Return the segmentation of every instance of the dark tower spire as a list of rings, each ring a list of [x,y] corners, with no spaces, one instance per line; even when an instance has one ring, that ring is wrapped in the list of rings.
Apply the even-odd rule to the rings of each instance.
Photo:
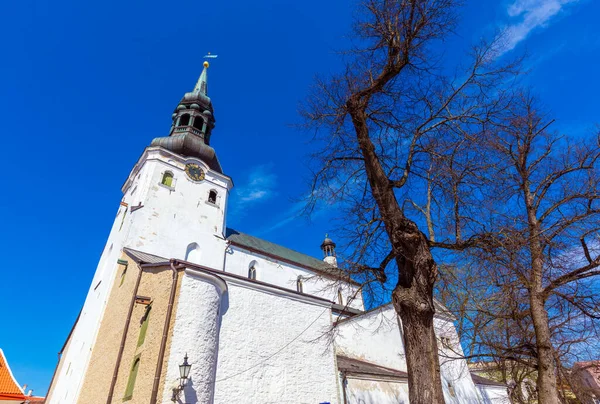
[[[337,267],[337,261],[335,249],[336,245],[333,240],[329,238],[326,233],[325,239],[321,245],[321,248],[324,254],[324,261],[332,266]]]
[[[151,146],[159,146],[174,152],[180,155],[199,158],[215,171],[223,173],[214,150],[210,145],[210,136],[215,124],[212,102],[207,94],[207,71],[209,66],[209,62],[204,62],[204,68],[193,90],[186,93],[179,103],[172,115],[173,123],[168,137],[157,138],[152,141]]]

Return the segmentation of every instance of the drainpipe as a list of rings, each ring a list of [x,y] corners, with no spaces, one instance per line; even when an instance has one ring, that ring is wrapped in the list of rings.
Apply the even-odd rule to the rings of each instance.
[[[229,240],[226,240],[225,247],[223,262],[223,272],[226,272],[226,258],[228,251],[229,248],[231,243]]]
[[[161,343],[158,358],[157,366],[156,368],[150,404],[156,404],[161,373],[164,360],[164,357],[169,330],[174,300],[175,299],[178,276],[178,270],[174,265],[178,262],[172,258],[170,261],[170,267],[172,271],[172,282],[170,295],[167,310]]]
[[[346,393],[347,379],[346,374],[345,372],[341,372],[342,376],[342,382],[343,400],[343,404],[347,404],[347,391]]]
[[[119,369],[122,358],[126,340],[136,299],[137,294],[139,287],[142,275],[143,270],[138,263],[137,265],[139,269],[138,275],[134,289],[128,313],[126,320],[124,329],[118,354],[115,366],[113,373],[112,379],[106,403],[111,404],[114,393],[115,388]]]

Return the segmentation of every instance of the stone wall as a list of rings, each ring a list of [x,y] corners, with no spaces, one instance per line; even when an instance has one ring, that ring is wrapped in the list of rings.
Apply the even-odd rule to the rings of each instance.
[[[148,403],[150,398],[167,309],[172,281],[172,270],[167,266],[154,268],[147,268],[143,271],[137,295],[148,297],[152,300],[147,329],[143,343],[138,347],[138,340],[141,328],[141,321],[147,309],[147,305],[136,303],[134,306],[113,396],[112,403]],[[128,268],[121,285],[122,265],[111,292],[91,357],[90,363],[84,379],[78,403],[83,404],[106,402],[110,387],[127,316],[139,270],[138,266],[125,253],[121,258],[128,261]],[[128,400],[123,400],[133,361],[139,354],[140,364],[132,397]],[[163,376],[160,381],[163,387],[166,368],[163,364]],[[171,322],[169,335],[171,335],[174,321],[174,315]],[[178,300],[176,295],[174,310],[176,310]],[[164,357],[168,357],[168,349]]]
[[[136,304],[134,308],[121,362],[112,403],[122,403],[134,359],[139,355],[140,363],[132,397],[126,403],[135,404],[149,404],[158,359],[158,355],[167,311],[172,281],[172,272],[169,266],[150,269],[145,268],[140,284],[138,295],[152,298],[152,306],[146,335],[143,343],[137,347],[141,326],[141,321],[146,309],[146,305]],[[176,293],[175,305],[173,309],[173,314],[177,309],[178,298]],[[172,332],[174,314],[171,319],[170,329]],[[165,372],[166,359],[163,363],[163,376]],[[161,390],[159,385],[159,399]]]
[[[137,264],[123,253],[120,258],[128,263],[126,271],[123,275],[124,265],[119,265],[118,273],[115,279],[108,299],[108,303],[101,323],[95,345],[92,351],[89,366],[84,378],[78,402],[83,404],[96,402],[100,402],[102,397],[106,400],[109,389],[128,312],[139,271]]]

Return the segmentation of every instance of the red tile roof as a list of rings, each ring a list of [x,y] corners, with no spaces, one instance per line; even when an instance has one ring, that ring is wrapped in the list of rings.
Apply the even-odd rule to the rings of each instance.
[[[0,394],[18,394],[23,395],[24,392],[22,390],[12,374],[12,373],[2,350],[0,348]]]
[[[32,404],[37,403],[43,403],[45,398],[36,396],[26,396],[14,377],[2,350],[0,348],[0,402],[7,400],[14,401],[23,400],[23,402],[28,402]]]

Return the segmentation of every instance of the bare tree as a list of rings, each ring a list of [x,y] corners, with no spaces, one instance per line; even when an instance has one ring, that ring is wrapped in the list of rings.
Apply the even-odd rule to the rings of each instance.
[[[445,215],[458,228],[470,223],[477,223],[476,228],[485,229],[486,237],[477,239],[477,248],[470,251],[471,257],[479,266],[479,272],[493,283],[487,285],[489,295],[479,305],[486,303],[499,304],[495,309],[488,304],[484,317],[493,324],[510,321],[512,338],[495,345],[488,342],[482,346],[501,357],[524,348],[523,343],[528,344],[525,365],[536,369],[538,399],[544,403],[560,403],[560,379],[567,381],[562,364],[573,353],[572,347],[583,341],[582,337],[595,329],[600,314],[596,276],[600,274],[600,241],[597,236],[600,225],[600,177],[599,168],[600,146],[596,137],[579,139],[570,138],[548,131],[552,121],[542,113],[533,97],[524,91],[514,98],[504,118],[482,135],[480,159],[486,159],[481,174],[487,178],[475,192],[485,197],[487,204],[479,204],[477,211],[472,210],[468,222],[459,216]],[[451,192],[455,169],[446,164],[447,169],[440,174],[446,178],[439,183]],[[460,209],[467,210],[472,205],[469,200],[459,198]],[[492,300],[497,293],[508,295],[510,301]],[[510,357],[511,361],[523,361],[523,357]],[[446,221],[440,220],[441,226],[447,226]]]
[[[409,378],[409,394],[411,403],[443,403],[437,344],[433,326],[434,307],[433,290],[438,268],[431,253],[431,241],[421,229],[434,222],[423,223],[419,208],[416,196],[427,188],[437,156],[455,152],[463,156],[464,176],[473,177],[478,161],[466,152],[474,134],[493,124],[495,117],[507,108],[510,100],[501,89],[506,80],[515,73],[515,64],[498,65],[496,61],[495,43],[475,47],[458,73],[449,76],[444,73],[453,69],[443,65],[443,40],[450,35],[456,20],[457,0],[368,0],[363,4],[355,26],[356,47],[346,54],[346,67],[344,72],[327,80],[318,80],[303,112],[308,127],[315,129],[315,140],[321,151],[315,154],[317,164],[312,185],[311,206],[322,201],[336,201],[343,211],[349,273],[361,281],[373,302],[389,296],[402,321]],[[443,246],[464,249],[475,241],[471,238],[466,241],[459,237]]]
[[[538,358],[535,331],[530,313],[528,292],[522,283],[507,266],[506,262],[496,265],[474,256],[460,267],[448,268],[442,266],[440,280],[437,285],[437,297],[458,319],[457,329],[464,347],[466,359],[474,363],[475,369],[496,380],[503,382],[510,387],[511,398],[514,403],[538,403],[536,385]],[[557,374],[560,400],[569,403],[570,391],[580,395],[578,385],[572,381],[570,368],[574,362],[595,358],[600,344],[597,322],[560,298],[551,297],[545,306],[549,314],[549,322],[554,355],[558,370]]]

